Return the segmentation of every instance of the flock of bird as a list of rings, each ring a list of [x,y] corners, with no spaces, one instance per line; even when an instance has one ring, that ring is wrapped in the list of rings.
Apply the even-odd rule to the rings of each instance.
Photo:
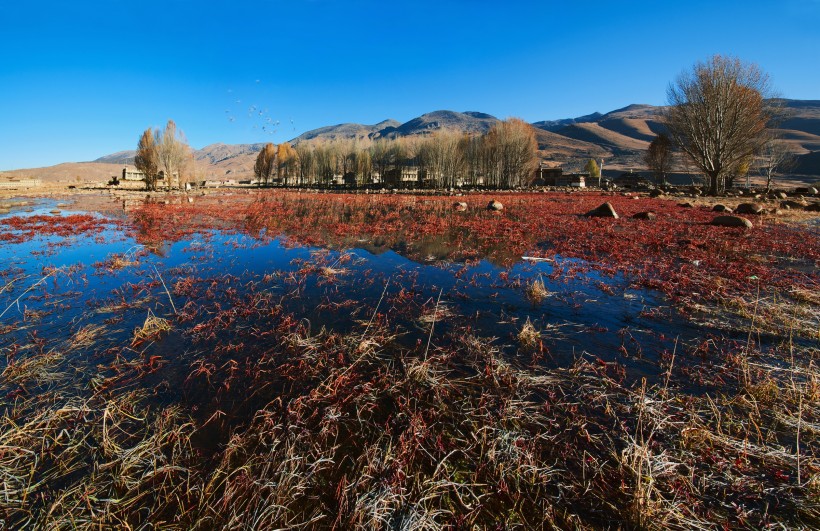
[[[271,117],[268,109],[254,104],[247,107],[247,119],[251,121],[252,129],[259,131],[263,134],[268,135],[275,135],[280,129],[281,122]],[[241,99],[236,99],[230,108],[225,109],[225,114],[228,121],[232,123],[237,123],[237,116],[244,113],[243,103]],[[294,120],[290,118],[290,125],[293,131],[296,132]],[[227,94],[233,94],[233,89],[228,89]],[[254,83],[259,84],[262,83],[258,78]]]

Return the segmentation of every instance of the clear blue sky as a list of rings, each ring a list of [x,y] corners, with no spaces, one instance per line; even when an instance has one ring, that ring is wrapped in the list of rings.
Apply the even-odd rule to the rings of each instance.
[[[25,1],[4,0],[0,16],[0,169],[44,166],[66,161],[83,161],[135,146],[142,130],[173,118],[196,149],[215,142],[242,143],[286,140],[314,127],[345,122],[374,123],[390,117],[402,121],[438,109],[483,111],[500,117],[517,116],[532,122],[607,111],[633,103],[663,104],[668,83],[685,69],[717,52],[760,64],[784,97],[820,100],[820,0],[740,1],[629,1],[417,0],[413,1],[357,0],[226,1],[188,0]]]

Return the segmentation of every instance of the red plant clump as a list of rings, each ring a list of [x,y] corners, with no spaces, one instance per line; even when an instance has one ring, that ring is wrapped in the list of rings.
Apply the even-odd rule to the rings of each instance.
[[[13,243],[22,243],[28,241],[37,236],[56,236],[63,237],[96,235],[115,224],[112,220],[88,214],[74,214],[65,216],[42,215],[22,216],[13,216],[0,221],[0,242]]]

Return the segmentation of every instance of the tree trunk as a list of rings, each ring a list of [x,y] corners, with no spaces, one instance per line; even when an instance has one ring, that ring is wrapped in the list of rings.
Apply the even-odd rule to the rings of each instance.
[[[715,174],[709,174],[710,184],[710,189],[709,194],[712,196],[718,196],[720,191],[719,182],[719,176]]]

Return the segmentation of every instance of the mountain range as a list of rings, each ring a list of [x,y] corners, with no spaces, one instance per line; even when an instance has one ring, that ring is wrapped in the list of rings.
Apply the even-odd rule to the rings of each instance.
[[[540,157],[557,162],[570,169],[580,169],[588,158],[605,159],[606,169],[643,169],[642,155],[651,141],[663,128],[661,117],[664,107],[635,104],[603,114],[598,113],[572,118],[534,122]],[[310,141],[329,141],[341,139],[367,139],[404,137],[429,134],[443,129],[471,133],[487,133],[500,119],[485,113],[441,110],[427,113],[403,123],[390,119],[371,125],[347,123],[323,127],[306,132],[293,139],[291,143]],[[781,100],[787,117],[780,126],[782,138],[787,142],[796,159],[792,172],[804,176],[820,176],[820,100]],[[206,173],[215,178],[243,178],[251,175],[255,157],[265,144],[225,144],[217,143],[194,151],[194,158],[206,168]],[[133,164],[135,151],[120,151],[86,163],[68,163],[46,168],[13,171],[6,174],[24,173],[47,180],[73,179],[79,172],[112,175],[125,164]]]

